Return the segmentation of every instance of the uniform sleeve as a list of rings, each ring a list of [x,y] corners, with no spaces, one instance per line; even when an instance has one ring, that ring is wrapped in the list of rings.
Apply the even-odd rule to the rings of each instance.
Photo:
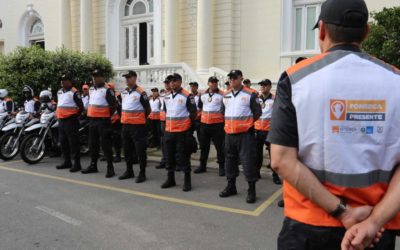
[[[84,108],[83,103],[81,96],[78,92],[75,92],[73,96],[74,101],[78,107],[79,108],[79,112],[78,116],[79,115],[83,112]]]
[[[142,92],[140,99],[140,101],[145,111],[146,115],[146,117],[151,113],[151,109],[148,96],[147,96],[146,92]]]
[[[281,78],[278,84],[277,88],[276,97],[274,102],[271,123],[271,128],[268,136],[268,140],[270,143],[288,147],[298,147],[298,139],[297,118],[295,108],[291,100],[292,98],[292,94],[291,83],[286,73],[284,73]]]
[[[250,108],[253,114],[254,121],[258,120],[262,113],[262,109],[260,103],[256,100],[258,100],[258,97],[256,93],[252,93],[251,95],[250,102]]]
[[[106,95],[106,99],[110,107],[110,113],[111,115],[114,114],[117,108],[117,101],[114,93],[111,89],[107,89]]]
[[[201,110],[203,109],[203,105],[202,98],[201,99],[202,95],[200,95],[199,98],[198,105],[198,109]]]
[[[187,99],[186,105],[188,110],[190,114],[190,119],[193,120],[196,118],[197,114],[197,109],[195,99],[193,95],[189,95]]]

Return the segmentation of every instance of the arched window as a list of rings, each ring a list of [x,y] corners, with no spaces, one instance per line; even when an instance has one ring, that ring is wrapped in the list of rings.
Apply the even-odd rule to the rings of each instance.
[[[122,51],[121,55],[122,59],[121,61],[122,65],[136,65],[151,64],[154,59],[154,30],[153,19],[154,21],[153,12],[153,0],[126,0],[125,4],[122,6],[121,27],[121,33],[123,34]]]
[[[30,35],[40,35],[44,33],[43,24],[41,20],[39,19],[37,20],[32,24],[30,32]]]

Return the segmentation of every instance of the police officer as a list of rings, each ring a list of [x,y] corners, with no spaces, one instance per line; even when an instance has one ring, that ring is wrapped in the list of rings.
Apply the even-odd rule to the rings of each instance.
[[[273,110],[271,128],[268,138],[271,143],[272,167],[284,180],[285,218],[278,240],[278,249],[366,249],[373,243],[375,249],[395,249],[396,231],[400,229],[400,170],[399,166],[400,144],[400,131],[397,126],[400,122],[400,111],[398,101],[400,94],[400,74],[397,69],[361,51],[361,42],[368,37],[369,30],[368,23],[369,12],[364,0],[327,0],[322,4],[317,26],[321,54],[302,61],[286,70],[282,75],[278,84]]]
[[[0,89],[0,113],[6,113],[6,112],[10,114],[14,112],[15,110],[15,105],[12,99],[8,97],[8,91],[5,89]]]
[[[161,145],[162,157],[160,163],[156,167],[156,169],[162,169],[166,167],[167,161],[167,154],[165,142],[165,134],[166,118],[166,114],[164,106],[165,106],[165,97],[169,95],[170,91],[172,90],[171,87],[170,83],[172,78],[172,75],[168,75],[164,81],[165,92],[161,93],[160,100],[161,104],[160,111],[160,120],[161,136],[160,141]]]
[[[89,103],[89,87],[90,89],[89,85],[85,84],[82,87],[82,101],[84,106],[84,110],[87,111]]]
[[[72,85],[72,80],[70,76],[64,73],[60,78],[62,87],[57,93],[57,108],[56,113],[59,123],[59,127],[58,131],[59,135],[59,139],[64,157],[64,162],[60,165],[56,166],[57,169],[66,169],[70,168],[70,172],[77,172],[81,170],[80,157],[79,127],[80,126],[79,117],[84,109],[80,94],[77,91]],[[74,164],[72,166],[71,155],[74,160]]]
[[[195,169],[193,173],[201,173],[206,172],[207,162],[209,154],[210,146],[212,140],[216,149],[219,168],[219,176],[225,176],[225,170],[224,166],[225,162],[224,149],[223,147],[225,135],[224,128],[224,113],[223,98],[224,94],[223,91],[218,88],[219,79],[213,76],[208,79],[208,89],[200,95],[199,108],[202,113],[201,117],[200,140],[201,155],[200,158],[200,164],[199,168]]]
[[[273,94],[269,92],[271,91],[272,83],[269,79],[265,79],[259,82],[260,88],[260,92],[258,100],[262,108],[262,115],[255,123],[256,136],[257,146],[256,153],[257,151],[256,164],[258,172],[258,177],[261,178],[261,174],[260,171],[262,166],[263,160],[263,149],[265,144],[270,159],[270,143],[266,139],[268,135],[270,128],[270,123],[272,112],[272,108],[274,100]],[[273,171],[272,175],[274,184],[281,185],[282,183],[278,175]]]
[[[90,121],[89,126],[89,143],[91,158],[91,163],[86,169],[82,170],[82,174],[96,173],[98,172],[97,163],[99,156],[100,141],[107,161],[107,168],[106,179],[115,176],[112,155],[112,146],[110,143],[112,139],[111,122],[111,115],[116,111],[116,99],[113,91],[108,88],[106,88],[104,74],[101,69],[95,69],[92,74],[94,81],[94,86],[90,88],[90,94],[88,112],[88,116]]]
[[[195,97],[181,87],[182,83],[182,77],[176,73],[172,75],[171,84],[172,92],[167,95],[164,99],[166,115],[166,122],[165,141],[167,152],[167,157],[168,165],[167,163],[168,179],[162,184],[161,188],[169,188],[176,185],[174,172],[178,161],[178,163],[184,173],[184,184],[182,190],[186,192],[191,190],[191,170],[190,155],[193,150],[190,146],[191,129],[192,121],[196,118],[197,110],[194,98]]]
[[[32,115],[32,116],[37,117],[39,114],[41,105],[37,98],[34,97],[34,93],[33,89],[29,86],[24,86],[22,91],[24,96],[25,101],[24,102],[24,110]]]
[[[200,121],[201,115],[201,111],[199,107],[200,94],[198,91],[198,83],[196,82],[190,82],[189,84],[191,92],[191,93],[193,96],[196,104],[197,110],[197,115],[194,121],[193,120],[192,129],[197,132],[196,133],[198,141],[200,142],[200,134],[201,136],[200,127],[201,123]]]
[[[160,147],[160,110],[161,104],[160,99],[159,92],[158,88],[153,88],[152,90],[151,88],[152,94],[150,101],[151,112],[149,116],[150,126],[152,134],[152,147],[156,147],[156,148]]]
[[[224,190],[220,193],[220,197],[228,197],[237,194],[236,183],[236,179],[239,174],[238,161],[241,160],[243,167],[244,174],[249,185],[248,194],[246,200],[247,203],[254,203],[256,200],[256,181],[258,180],[257,169],[255,164],[256,150],[255,152],[256,144],[254,133],[254,122],[259,119],[261,112],[261,107],[257,99],[257,94],[246,87],[242,85],[243,75],[240,70],[233,70],[228,73],[231,90],[225,93],[224,97],[225,115],[225,167],[228,184]]]
[[[147,162],[146,145],[147,136],[146,129],[146,120],[151,111],[148,97],[141,87],[136,84],[137,78],[137,73],[134,71],[127,71],[129,72],[123,75],[126,79],[127,87],[121,94],[122,100],[122,105],[121,122],[123,125],[122,131],[124,143],[126,166],[127,167],[125,173],[118,178],[121,180],[134,177],[132,152],[136,152],[140,166],[140,171],[138,176],[136,179],[136,183],[143,183],[146,179],[146,166]]]

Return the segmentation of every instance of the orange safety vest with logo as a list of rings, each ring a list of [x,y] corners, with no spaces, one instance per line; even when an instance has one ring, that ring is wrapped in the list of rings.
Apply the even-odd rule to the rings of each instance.
[[[224,95],[223,91],[219,90],[215,93],[209,93],[209,90],[208,90],[201,94],[200,98],[202,102],[202,109],[201,122],[205,124],[210,124],[223,123],[224,121],[224,115],[222,105],[223,107],[223,95]]]
[[[243,133],[247,132],[250,128],[254,126],[254,121],[253,114],[250,107],[251,101],[251,94],[253,93],[248,87],[243,87],[235,96],[232,90],[225,93],[223,102],[225,106],[225,132],[228,134],[236,134]]]
[[[136,87],[136,88],[132,90],[127,89],[121,93],[122,101],[122,108],[121,123],[124,124],[145,124],[146,122],[146,117],[144,108],[141,102],[140,101],[142,94],[144,91],[141,87],[137,86]]]
[[[111,117],[109,104],[108,103],[106,99],[106,95],[108,88],[104,87],[97,88],[93,87],[91,87],[89,91],[89,98],[88,113],[88,117],[97,118],[109,118]]]
[[[256,130],[261,131],[269,131],[270,129],[270,123],[272,115],[272,110],[274,99],[274,98],[271,93],[270,96],[266,98],[268,99],[263,100],[262,97],[262,95],[259,96],[258,100],[262,108],[262,114],[258,120],[256,121],[254,125]]]
[[[148,117],[149,119],[154,120],[160,120],[160,109],[161,105],[160,98],[156,98],[156,99],[151,98],[149,102],[150,103],[151,111],[150,115]]]
[[[78,114],[79,113],[79,109],[74,99],[74,94],[78,91],[74,88],[70,89],[72,90],[65,91],[61,88],[57,93],[57,101],[58,99],[57,106],[56,115],[58,119],[64,119]]]
[[[186,106],[187,102],[188,97],[189,99],[190,93],[182,88],[181,91],[177,93],[170,93],[164,97],[165,106],[166,110],[166,132],[181,132],[188,131],[191,126],[190,114]]]
[[[196,94],[198,95],[194,95],[194,98],[197,109],[197,114],[195,120],[200,120],[201,118],[202,113],[199,107],[200,93]]]
[[[381,201],[387,190],[392,174],[399,162],[400,156],[400,129],[392,124],[400,124],[399,98],[400,94],[400,73],[390,66],[364,53],[340,50],[319,55],[303,61],[286,71],[292,85],[292,102],[296,111],[299,139],[298,157],[315,175],[320,181],[332,194],[345,199],[350,206],[356,207],[365,205],[374,206]],[[285,216],[306,224],[317,226],[325,226],[338,227],[343,226],[339,220],[330,216],[327,212],[306,198],[289,184],[284,183]],[[397,214],[385,227],[389,229],[400,229],[400,214]]]

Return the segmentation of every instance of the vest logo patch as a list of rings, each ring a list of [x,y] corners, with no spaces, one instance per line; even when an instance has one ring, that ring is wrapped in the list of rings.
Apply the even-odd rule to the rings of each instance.
[[[335,121],[385,121],[386,104],[386,100],[330,100],[330,120]]]
[[[346,101],[342,100],[331,100],[330,103],[330,119],[333,120],[337,120],[344,121],[346,117]]]

